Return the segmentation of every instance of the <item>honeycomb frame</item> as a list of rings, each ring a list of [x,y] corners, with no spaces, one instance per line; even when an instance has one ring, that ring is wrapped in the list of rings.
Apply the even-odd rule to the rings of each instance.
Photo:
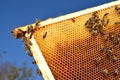
[[[120,5],[120,1],[117,1],[109,3],[100,6],[88,9],[70,14],[56,18],[51,19],[44,21],[42,21],[40,27],[34,30],[33,36],[30,40],[32,44],[30,47],[30,51],[32,52],[37,64],[40,69],[45,80],[91,80],[93,79],[98,80],[102,79],[103,80],[117,80],[120,76],[120,72],[118,75],[114,75],[116,69],[120,66],[119,61],[120,63],[119,45],[115,46],[115,48],[111,56],[106,56],[106,52],[100,52],[101,48],[104,46],[106,46],[108,50],[109,47],[113,45],[113,43],[110,39],[106,42],[104,41],[104,37],[109,35],[109,32],[115,32],[116,35],[120,34],[120,30],[119,28],[120,24],[115,25],[115,21],[116,22],[120,20],[119,18],[120,14],[115,10],[115,7]],[[92,16],[93,12],[97,12],[98,15],[101,20],[105,14],[105,13],[109,13],[107,17],[109,20],[108,26],[104,27],[105,32],[105,36],[98,34],[97,36],[93,36],[89,30],[85,27],[85,22]],[[24,31],[28,30],[27,29],[28,24],[27,26],[18,28],[17,27],[14,31],[14,36],[18,29],[22,29]],[[117,56],[117,60],[113,63],[113,55]],[[97,61],[99,57],[100,59],[100,63],[96,65],[95,61],[97,58]],[[106,69],[109,71],[105,75],[103,74]],[[36,24],[32,24],[33,27]]]

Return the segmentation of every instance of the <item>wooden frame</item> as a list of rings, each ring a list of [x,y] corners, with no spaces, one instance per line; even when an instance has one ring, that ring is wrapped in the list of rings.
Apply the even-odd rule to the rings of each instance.
[[[30,51],[32,52],[35,59],[37,63],[37,64],[41,71],[45,80],[55,80],[54,76],[53,76],[51,71],[41,52],[34,38],[34,36],[29,40],[31,41],[33,45],[31,46],[30,47]],[[112,2],[109,3],[105,4],[104,4],[100,6],[91,8],[84,10],[69,14],[64,16],[60,16],[56,18],[46,20],[41,22],[41,25],[38,27],[40,27],[50,24],[65,20],[76,17],[82,15],[84,16],[84,14],[92,13],[92,12],[101,10],[107,8],[111,6],[114,6],[120,4],[120,1],[116,1]],[[16,39],[18,37],[16,36],[18,33],[18,29],[20,29],[24,31],[28,30],[27,29],[28,24],[27,26],[20,27],[13,30],[13,33]],[[30,25],[35,26],[35,24],[32,24]]]

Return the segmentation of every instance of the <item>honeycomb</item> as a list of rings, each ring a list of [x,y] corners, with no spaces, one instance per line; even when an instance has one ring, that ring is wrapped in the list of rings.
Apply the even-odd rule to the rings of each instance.
[[[114,49],[110,56],[105,55],[108,53],[105,51],[101,52],[102,47],[104,46],[108,49],[112,46],[113,46],[114,42],[109,39],[106,41],[105,42],[105,37],[109,35],[110,32],[114,32],[116,36],[117,35],[120,35],[120,23],[116,24],[114,23],[120,21],[120,15],[118,11],[116,9],[115,11],[115,6],[111,6],[111,7],[97,11],[97,14],[101,20],[105,14],[106,13],[110,13],[107,15],[107,19],[109,19],[109,23],[104,27],[105,33],[105,35],[98,34],[97,36],[93,36],[90,31],[86,28],[85,24],[88,19],[92,16],[92,12],[90,13],[78,16],[68,19],[50,24],[43,26],[36,30],[33,35],[47,63],[55,79],[56,80],[117,80],[120,76],[120,74],[115,75],[115,70],[120,68],[120,50],[119,48],[120,46],[119,44],[115,46],[114,45]],[[104,74],[104,71],[107,70],[106,74]],[[98,60],[98,62],[96,65],[96,60]],[[114,57],[115,59],[115,60],[113,59]]]

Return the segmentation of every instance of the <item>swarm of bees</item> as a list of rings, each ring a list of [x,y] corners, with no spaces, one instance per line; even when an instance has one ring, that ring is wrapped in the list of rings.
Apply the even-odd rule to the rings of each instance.
[[[33,54],[30,50],[30,49],[32,45],[32,43],[30,39],[31,39],[36,28],[37,29],[38,29],[41,23],[41,20],[36,20],[34,27],[33,25],[31,25],[27,26],[27,30],[23,31],[25,30],[20,29],[16,29],[12,31],[11,30],[11,34],[12,32],[16,39],[17,38],[22,38],[23,43],[24,41],[25,46],[24,51],[29,51],[28,55],[31,57],[33,57]],[[38,75],[42,75],[41,71],[40,71],[38,68],[36,72]],[[47,32],[44,32],[42,38],[45,39],[47,34]],[[36,61],[33,61],[32,64],[36,64]]]
[[[105,13],[102,19],[100,19],[97,12],[93,12],[92,15],[92,17],[87,20],[85,24],[86,28],[88,28],[88,29],[91,33],[93,36],[97,36],[100,32],[101,35],[105,35],[105,32],[103,28],[106,26],[107,26],[108,22],[109,24],[109,19],[107,19],[107,15],[110,13]]]
[[[114,54],[113,53],[113,52],[118,44],[120,47],[120,34],[117,34],[114,32],[105,33],[105,32],[104,28],[109,24],[109,20],[107,16],[109,15],[109,13],[105,13],[103,17],[101,18],[103,19],[100,19],[97,12],[93,12],[92,15],[92,17],[91,17],[86,21],[85,26],[89,31],[92,35],[93,36],[98,36],[96,35],[100,34],[102,35],[104,39],[104,43],[105,45],[101,47],[100,52],[100,53],[104,53],[102,52],[106,53],[106,57],[112,58],[114,59],[112,59],[114,63],[118,60],[117,56]],[[101,60],[102,59],[98,56],[99,57],[95,58],[95,64],[98,66],[100,64]],[[109,71],[106,69],[105,68],[102,72],[105,77],[108,75]],[[114,70],[114,75],[116,75],[116,77],[119,73],[120,72],[120,68],[118,68]],[[120,9],[117,5],[115,8],[115,9],[120,15]],[[110,41],[112,42],[112,45],[108,46],[110,47],[106,46],[105,46],[109,40]],[[119,26],[120,24],[120,22],[115,22],[114,24],[117,26]]]

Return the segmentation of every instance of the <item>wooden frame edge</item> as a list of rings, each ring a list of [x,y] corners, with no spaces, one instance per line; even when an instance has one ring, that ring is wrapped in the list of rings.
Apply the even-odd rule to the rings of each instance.
[[[47,63],[44,58],[35,40],[33,36],[31,39],[31,41],[33,45],[29,47],[32,47],[30,48],[32,53],[33,53],[34,58],[37,63],[38,66],[42,73],[45,80],[55,80],[53,75],[52,74],[52,73],[47,64]]]

